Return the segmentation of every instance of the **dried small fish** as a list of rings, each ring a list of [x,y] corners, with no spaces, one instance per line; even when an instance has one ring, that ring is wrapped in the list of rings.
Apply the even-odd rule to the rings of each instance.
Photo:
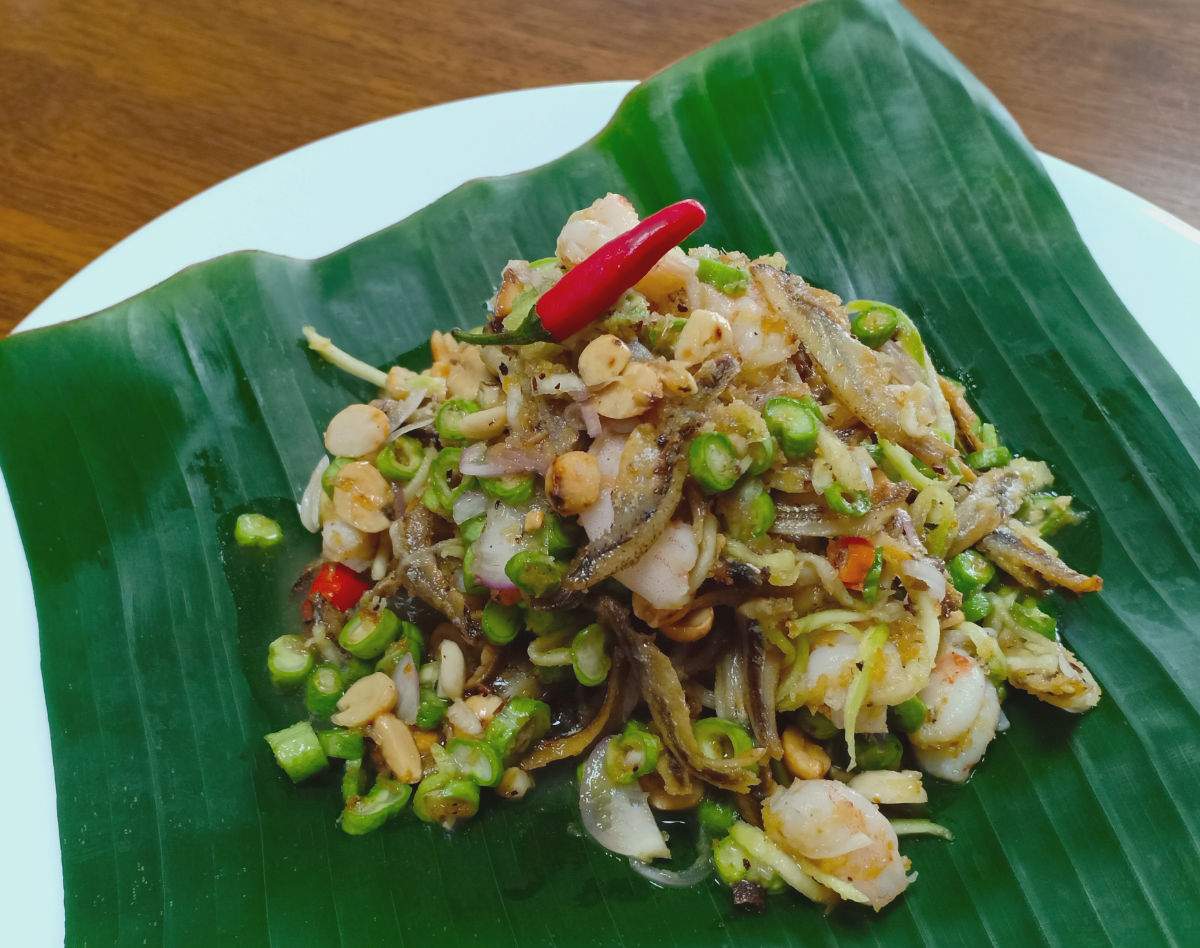
[[[657,427],[658,432],[651,449],[654,453],[653,463],[644,464],[647,477],[630,479],[617,485],[613,495],[614,516],[612,525],[604,534],[588,544],[577,554],[561,587],[561,598],[583,591],[634,562],[654,543],[679,504],[686,475],[686,446],[689,438],[703,421],[705,410],[738,372],[740,365],[736,358],[726,355],[706,363],[696,375],[698,390],[695,395],[666,407]]]
[[[1046,583],[1056,585],[1076,593],[1097,592],[1103,588],[1103,579],[1098,576],[1087,576],[1074,570],[1055,555],[1042,548],[1022,539],[1010,524],[997,529],[979,541],[978,546],[988,557],[1022,584],[1030,588],[1039,589]]]
[[[432,550],[436,526],[442,521],[420,504],[416,504],[389,529],[397,562],[394,570],[376,586],[376,593],[386,597],[401,585],[412,595],[435,609],[452,622],[468,640],[475,641],[480,635],[479,617],[469,606],[463,594],[455,588],[440,567]]]
[[[897,386],[891,366],[886,357],[859,342],[843,325],[827,299],[818,295],[800,277],[757,263],[750,268],[771,306],[793,326],[815,367],[835,395],[859,418],[882,436],[902,445],[930,464],[941,465],[956,456],[953,448],[930,431],[914,436],[903,427],[896,398],[888,392]]]
[[[623,684],[627,671],[623,656],[619,652],[614,655],[613,664],[608,677],[605,698],[593,717],[585,726],[570,734],[539,742],[519,764],[526,771],[540,768],[558,761],[581,755],[614,724],[621,723],[612,721],[614,711],[620,704]]]
[[[850,536],[870,536],[884,529],[904,503],[912,489],[908,484],[889,483],[876,492],[871,510],[862,518],[835,516],[825,504],[803,504],[797,505],[777,504],[775,520],[770,530],[772,534],[792,538]]]
[[[677,673],[669,658],[656,646],[652,637],[636,630],[631,616],[627,609],[611,597],[601,596],[596,601],[597,612],[617,638],[636,670],[641,689],[655,725],[666,748],[701,778],[712,785],[737,792],[744,792],[759,781],[757,775],[745,766],[757,761],[762,754],[758,749],[748,754],[726,759],[709,758],[703,754],[695,738],[683,688]]]

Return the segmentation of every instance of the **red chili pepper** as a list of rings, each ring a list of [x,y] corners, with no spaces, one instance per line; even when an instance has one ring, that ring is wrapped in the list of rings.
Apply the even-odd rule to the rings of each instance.
[[[585,327],[615,305],[622,295],[644,277],[663,256],[702,225],[707,213],[699,202],[689,199],[669,205],[607,243],[569,271],[540,297],[522,324],[514,330],[500,333],[469,333],[454,329],[453,336],[460,341],[478,345],[518,345],[541,341],[562,341]]]
[[[860,590],[874,560],[875,548],[867,539],[855,536],[833,538],[828,546],[827,557],[838,570],[838,578],[849,588]]]
[[[339,563],[326,563],[317,573],[310,588],[310,595],[320,595],[340,611],[347,611],[355,605],[366,591],[370,589],[370,584],[349,568]]]

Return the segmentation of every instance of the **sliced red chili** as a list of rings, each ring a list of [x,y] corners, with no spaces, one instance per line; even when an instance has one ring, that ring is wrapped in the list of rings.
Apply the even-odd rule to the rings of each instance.
[[[875,548],[869,541],[859,536],[837,537],[829,542],[826,556],[838,571],[838,577],[848,588],[860,590],[874,560]]]
[[[520,327],[501,333],[470,333],[454,329],[453,336],[460,341],[478,345],[517,345],[540,341],[563,341],[608,311],[624,293],[642,279],[664,255],[702,225],[706,217],[705,209],[699,202],[689,199],[669,205],[644,220],[633,228],[609,241],[567,273],[540,297]]]
[[[346,611],[355,606],[364,593],[370,589],[370,583],[341,563],[326,563],[318,571],[310,588],[310,595],[320,595],[340,611]]]

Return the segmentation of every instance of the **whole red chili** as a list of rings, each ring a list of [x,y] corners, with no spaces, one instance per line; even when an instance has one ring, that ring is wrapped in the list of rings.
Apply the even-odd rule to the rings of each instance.
[[[330,562],[323,565],[317,573],[310,588],[310,595],[320,595],[340,611],[345,611],[353,607],[370,587],[369,583],[343,564]]]
[[[610,240],[572,269],[540,297],[522,324],[512,331],[497,333],[470,333],[454,329],[453,336],[460,341],[478,345],[517,345],[541,341],[562,341],[585,327],[615,305],[622,295],[644,277],[665,254],[702,225],[707,213],[699,202],[689,199],[669,205],[644,220],[628,231]]]

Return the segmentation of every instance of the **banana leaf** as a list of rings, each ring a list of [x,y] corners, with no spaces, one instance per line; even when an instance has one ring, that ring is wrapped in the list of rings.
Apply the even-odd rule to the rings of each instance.
[[[1200,476],[1200,410],[1105,282],[1026,140],[995,99],[895,2],[820,0],[701,51],[635,88],[602,134],[558,161],[519,175],[469,183],[398,224],[316,262],[243,252],[198,265],[99,315],[0,342],[0,456],[33,576],[56,778],[68,942],[523,945],[1200,943],[1200,672]],[[317,545],[301,531],[293,506],[319,453],[324,422],[342,405],[369,392],[304,350],[299,327],[309,322],[373,364],[420,360],[430,329],[477,322],[505,260],[549,254],[564,216],[608,190],[625,192],[643,212],[684,196],[699,197],[711,214],[697,240],[757,253],[780,249],[808,279],[845,296],[887,299],[915,315],[940,366],[970,383],[974,399],[1017,450],[1047,460],[1091,515],[1063,543],[1068,558],[1107,579],[1103,594],[1062,604],[1061,629],[1106,689],[1099,708],[1079,719],[1016,695],[1006,705],[1012,724],[967,786],[934,788],[929,812],[955,831],[955,841],[904,840],[919,879],[905,896],[879,916],[845,905],[828,914],[785,894],[762,916],[737,915],[715,882],[684,890],[654,888],[580,833],[571,768],[547,775],[521,804],[492,803],[452,836],[405,816],[369,838],[346,838],[333,822],[340,804],[332,781],[292,787],[276,768],[261,737],[302,715],[299,699],[273,691],[264,672],[264,645],[297,623],[287,588]],[[232,519],[249,508],[280,516],[289,539],[282,550],[247,552],[230,543]]]

